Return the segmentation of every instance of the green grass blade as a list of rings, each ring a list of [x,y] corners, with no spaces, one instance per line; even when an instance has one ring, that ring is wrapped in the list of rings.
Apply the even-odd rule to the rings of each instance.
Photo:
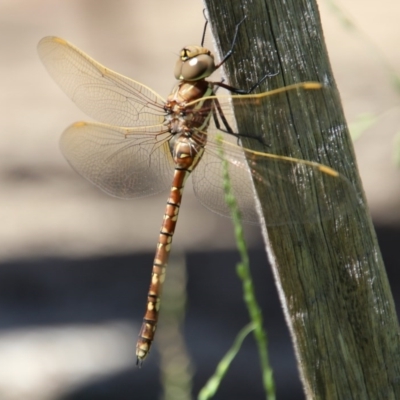
[[[224,156],[221,137],[218,137],[222,144],[219,148],[220,155],[222,160],[225,200],[230,209],[234,227],[235,237],[242,262],[237,264],[237,273],[242,281],[243,291],[243,297],[249,313],[251,321],[254,325],[254,335],[258,348],[262,371],[263,383],[268,399],[273,400],[276,398],[275,393],[275,384],[273,378],[273,372],[269,362],[267,346],[267,335],[263,328],[263,323],[261,310],[256,299],[250,269],[249,259],[242,226],[240,214],[231,186],[229,176],[229,165]]]
[[[239,351],[242,344],[247,335],[255,328],[252,322],[240,330],[231,348],[222,359],[219,363],[214,374],[208,381],[204,387],[201,390],[198,396],[198,400],[208,400],[212,398],[215,394],[223,378],[227,372],[231,363]]]

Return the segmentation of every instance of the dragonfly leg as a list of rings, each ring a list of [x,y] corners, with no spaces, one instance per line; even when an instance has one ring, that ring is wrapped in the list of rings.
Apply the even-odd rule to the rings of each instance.
[[[220,82],[214,82],[214,86],[215,85],[222,87],[228,90],[232,93],[246,95],[244,94],[249,94],[262,84],[267,78],[272,77],[278,75],[279,71],[275,73],[269,73],[264,76],[249,89],[247,90],[243,89],[239,89],[223,83],[222,81]]]
[[[221,62],[215,66],[215,69],[217,69],[223,65],[231,56],[233,54],[233,50],[236,43],[238,32],[240,26],[244,21],[246,19],[246,15],[240,22],[236,24],[235,30],[234,37],[232,41],[230,50],[226,53]]]
[[[214,105],[215,107],[212,112],[214,123],[217,129],[223,132],[237,137],[237,145],[240,145],[240,139],[245,137],[257,140],[261,144],[270,147],[270,145],[263,142],[260,137],[255,136],[246,134],[240,134],[233,131],[228,122],[222,110],[219,102],[217,98],[214,101]],[[225,129],[222,128],[218,118],[218,115],[221,120],[225,128]]]

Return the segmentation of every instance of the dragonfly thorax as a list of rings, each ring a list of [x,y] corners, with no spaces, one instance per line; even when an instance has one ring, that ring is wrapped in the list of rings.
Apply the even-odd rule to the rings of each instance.
[[[174,72],[175,78],[179,80],[194,81],[200,80],[209,77],[214,72],[216,68],[213,54],[207,49],[200,46],[187,46],[181,50],[179,59],[177,61]]]
[[[213,94],[213,84],[204,80],[192,82],[182,81],[177,84],[168,98],[164,108],[167,114],[165,120],[167,125],[169,125],[169,129],[172,134],[183,133],[187,136],[191,136],[194,130],[205,132],[208,126],[212,113],[213,102],[207,98]],[[196,100],[201,100],[193,105],[188,106],[188,104]]]
[[[172,92],[168,97],[165,106],[165,110],[173,112],[178,112],[183,111],[188,108],[185,106],[189,103],[199,99],[213,95],[213,84],[203,79],[202,80],[194,81],[193,82],[184,80],[178,83],[174,88]]]

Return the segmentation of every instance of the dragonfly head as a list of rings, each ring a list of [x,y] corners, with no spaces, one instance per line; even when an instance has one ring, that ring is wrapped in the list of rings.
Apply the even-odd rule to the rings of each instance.
[[[187,46],[181,50],[179,59],[177,61],[174,72],[176,80],[195,81],[209,77],[216,69],[213,55],[211,53],[208,49],[198,46]]]

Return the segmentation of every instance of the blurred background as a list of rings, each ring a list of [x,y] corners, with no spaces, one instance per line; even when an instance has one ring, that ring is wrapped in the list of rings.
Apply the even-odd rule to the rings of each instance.
[[[181,46],[200,43],[204,22],[202,1],[88,0],[53,1],[49,0],[0,0],[0,134],[0,398],[4,400],[91,399],[154,399],[163,395],[162,381],[168,380],[159,366],[170,357],[158,352],[165,344],[160,330],[151,355],[140,371],[135,366],[135,344],[144,309],[154,250],[167,194],[125,202],[107,196],[73,172],[61,155],[58,145],[60,134],[72,122],[88,118],[66,97],[46,72],[36,53],[36,45],[43,36],[54,35],[67,39],[106,66],[149,86],[165,97],[174,85],[173,68]],[[351,26],[329,1],[319,3],[328,49],[348,120],[354,127],[369,126],[355,143],[358,163],[395,298],[399,302],[397,248],[400,237],[400,172],[394,164],[395,143],[400,124],[399,97],[392,82],[390,68],[400,71],[400,53],[396,51],[399,39],[398,20],[400,4],[387,0],[377,3],[370,0],[337,3],[357,27]],[[238,261],[230,221],[216,216],[200,206],[188,185],[181,210],[170,265],[176,265],[177,289],[184,287],[186,263],[188,284],[184,333],[179,354],[183,354],[187,383],[196,395],[248,319],[241,298],[241,286],[235,275],[234,265]],[[280,399],[300,399],[302,394],[292,348],[264,251],[259,227],[245,227],[255,280],[262,283],[257,291],[268,331],[273,365]],[[248,338],[222,385],[217,399],[262,398],[262,389],[256,347],[252,338]],[[266,291],[265,280],[271,283]]]

